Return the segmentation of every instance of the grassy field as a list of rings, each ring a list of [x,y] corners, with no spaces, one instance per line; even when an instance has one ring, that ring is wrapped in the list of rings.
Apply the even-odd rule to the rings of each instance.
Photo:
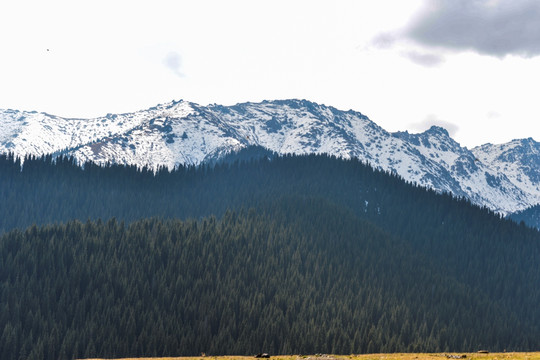
[[[502,360],[506,359],[511,360],[540,360],[540,352],[526,352],[514,353],[511,352],[507,353],[424,353],[415,353],[377,354],[355,355],[323,355],[319,356],[311,355],[304,355],[300,356],[296,355],[286,356],[272,356],[269,360],[439,360],[461,358],[475,360]],[[254,356],[207,356],[205,357],[170,357],[148,358],[124,358],[115,360],[254,360]],[[108,360],[106,359],[85,359],[88,360]]]

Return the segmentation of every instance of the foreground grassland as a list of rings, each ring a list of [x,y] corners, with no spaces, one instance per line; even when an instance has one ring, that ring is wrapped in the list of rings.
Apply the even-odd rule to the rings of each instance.
[[[460,358],[475,360],[540,360],[540,352],[510,352],[508,353],[427,353],[415,353],[377,354],[355,355],[344,356],[340,355],[304,356],[272,356],[269,360],[438,360]],[[171,357],[149,358],[124,358],[115,360],[252,360],[256,358],[245,356],[207,356],[205,357]],[[88,360],[108,360],[106,359],[85,359]]]

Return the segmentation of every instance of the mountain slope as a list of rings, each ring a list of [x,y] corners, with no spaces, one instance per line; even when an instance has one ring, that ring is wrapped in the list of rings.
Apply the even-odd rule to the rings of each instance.
[[[156,172],[115,165],[101,167],[90,163],[83,168],[64,158],[27,159],[23,168],[11,158],[0,156],[0,229],[11,230],[0,237],[0,317],[5,325],[0,340],[2,359],[18,358],[58,359],[216,353],[251,354],[262,351],[290,353],[349,353],[383,351],[442,351],[534,349],[540,347],[539,269],[540,233],[461,200],[403,182],[398,176],[377,171],[355,159],[346,160],[324,155],[291,155],[247,161]]]
[[[229,153],[254,145],[260,146],[281,154],[325,153],[345,158],[357,158],[377,168],[398,174],[405,180],[443,192],[451,192],[457,196],[469,198],[475,203],[505,214],[523,209],[540,202],[540,179],[538,147],[534,141],[527,146],[512,147],[516,153],[513,164],[501,155],[506,147],[510,148],[512,143],[500,146],[486,145],[470,150],[456,143],[443,128],[433,127],[422,134],[410,134],[406,132],[389,133],[359,112],[341,110],[303,100],[279,100],[226,106],[216,105],[202,106],[184,101],[172,102],[134,113],[113,115],[92,119],[65,119],[37,112],[0,111],[0,120],[3,129],[0,135],[0,152],[11,152],[21,156],[29,154],[39,155],[48,153],[73,155],[80,162],[91,161],[103,164],[108,162],[156,168],[163,166],[171,168],[180,165],[194,165],[218,159]]]
[[[493,169],[498,172],[505,175],[511,182],[523,190],[529,197],[529,202],[536,204],[540,203],[540,198],[538,194],[540,193],[540,144],[531,138],[514,140],[508,143],[499,145],[487,144],[477,147],[472,150],[475,155],[481,162],[490,164]]]

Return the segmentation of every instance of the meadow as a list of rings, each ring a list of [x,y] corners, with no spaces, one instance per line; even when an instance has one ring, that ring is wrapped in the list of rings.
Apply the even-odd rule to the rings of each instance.
[[[293,355],[271,356],[270,360],[432,360],[455,359],[484,360],[540,360],[540,352],[506,352],[502,353],[406,353],[384,354],[343,355]],[[251,360],[256,358],[253,356],[202,356],[198,357],[175,357],[141,358],[123,358],[114,360]],[[112,360],[110,359],[84,359],[87,360]]]

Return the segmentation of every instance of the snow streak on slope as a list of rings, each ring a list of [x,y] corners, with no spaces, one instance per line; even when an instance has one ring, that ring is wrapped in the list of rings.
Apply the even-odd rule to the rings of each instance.
[[[355,157],[370,163],[374,167],[398,174],[406,180],[441,191],[451,192],[457,196],[467,197],[473,202],[503,213],[513,212],[540,202],[539,144],[530,139],[520,140],[497,146],[488,144],[470,151],[454,141],[443,128],[433,127],[422,134],[410,134],[406,132],[390,133],[380,127],[359,112],[344,111],[303,100],[281,100],[225,106],[217,105],[204,106],[182,101],[164,104],[131,114],[110,115],[94,119],[66,119],[37,112],[0,111],[0,152],[12,151],[17,155],[54,153],[74,155],[79,161],[111,162],[156,168],[163,166],[171,168],[183,164],[193,165],[217,159],[226,154],[251,145],[258,145],[282,154],[326,153],[345,158]]]

